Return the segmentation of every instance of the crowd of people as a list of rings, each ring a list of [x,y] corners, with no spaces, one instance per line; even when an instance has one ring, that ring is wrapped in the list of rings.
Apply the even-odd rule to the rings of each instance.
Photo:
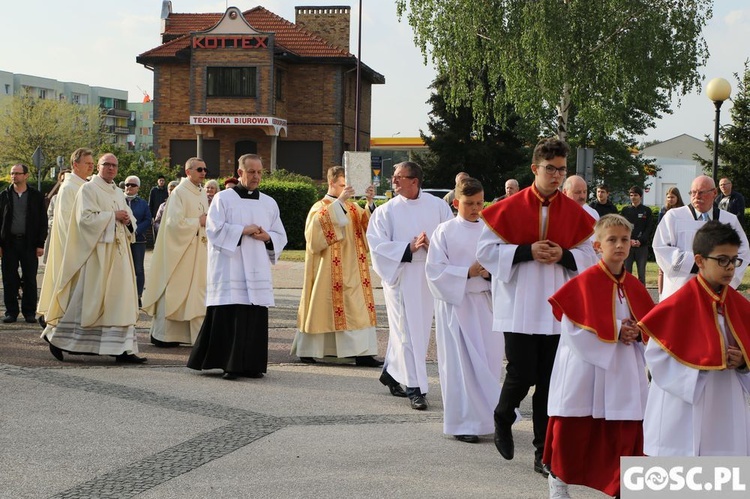
[[[621,456],[750,455],[749,361],[750,343],[750,302],[736,291],[750,260],[747,237],[741,225],[745,199],[723,178],[720,197],[712,178],[700,176],[693,180],[686,205],[676,187],[669,190],[656,223],[638,185],[628,191],[630,202],[619,214],[606,185],[595,186],[596,198],[588,204],[588,185],[582,177],[567,174],[568,145],[554,137],[539,141],[532,156],[533,183],[522,190],[514,178],[505,182],[506,194],[485,208],[483,184],[463,171],[456,176],[456,187],[444,200],[422,192],[423,172],[416,162],[396,164],[391,180],[396,196],[377,208],[372,185],[365,192],[365,208],[358,206],[340,165],[327,170],[327,194],[310,208],[305,225],[305,270],[292,353],[310,365],[326,358],[351,358],[357,366],[381,368],[379,380],[393,396],[406,398],[412,410],[428,410],[427,348],[434,319],[445,434],[473,444],[489,433],[503,459],[514,459],[513,425],[520,419],[519,406],[532,387],[533,469],[547,478],[551,498],[568,497],[567,484],[581,484],[618,497]],[[143,363],[134,329],[140,309],[151,315],[150,342],[161,349],[190,344],[189,369],[222,369],[225,379],[264,377],[268,361],[268,309],[274,305],[271,269],[288,243],[277,202],[261,191],[262,158],[248,153],[238,159],[236,184],[206,181],[207,165],[199,158],[189,158],[180,182],[159,178],[147,201],[139,197],[140,178],[127,176],[122,190],[116,184],[118,157],[108,152],[95,163],[91,149],[77,149],[54,201],[52,223],[48,225],[42,195],[26,183],[29,170],[21,164],[11,167],[12,184],[0,194],[0,243],[6,312],[2,322],[39,321],[51,354],[62,362],[68,355],[108,355],[123,363]],[[383,362],[377,359],[376,314],[368,255],[382,283],[388,319],[388,343]],[[660,268],[656,306],[644,283],[650,243]],[[19,276],[35,275],[49,229],[49,253],[38,304],[35,280]],[[145,233],[152,225],[157,233],[150,272],[144,276]]]

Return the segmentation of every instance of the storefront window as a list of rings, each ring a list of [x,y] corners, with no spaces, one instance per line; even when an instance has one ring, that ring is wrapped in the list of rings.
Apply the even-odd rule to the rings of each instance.
[[[209,67],[207,70],[207,97],[256,97],[256,67]]]

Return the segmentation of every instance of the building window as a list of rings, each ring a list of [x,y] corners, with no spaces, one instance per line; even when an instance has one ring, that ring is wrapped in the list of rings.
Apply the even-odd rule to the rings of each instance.
[[[207,97],[256,97],[256,67],[250,67],[234,68],[232,67],[209,67],[207,70]]]
[[[275,89],[275,98],[278,100],[283,100],[283,89],[284,71],[280,70],[276,70]]]
[[[10,94],[10,86],[9,84],[5,84],[5,94],[8,95]]]
[[[46,89],[42,89],[40,88],[38,92],[38,97],[41,99],[46,99],[47,97],[47,91]]]

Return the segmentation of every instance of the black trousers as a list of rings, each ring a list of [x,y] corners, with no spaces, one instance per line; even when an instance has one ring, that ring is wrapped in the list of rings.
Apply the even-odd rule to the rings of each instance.
[[[635,261],[639,281],[645,286],[646,282],[645,281],[647,262],[649,253],[649,246],[642,246],[640,247],[631,247],[629,254],[624,263],[626,269],[629,273],[633,274],[633,264]]]
[[[26,317],[36,315],[37,297],[37,283],[36,279],[38,267],[38,258],[36,254],[36,248],[27,249],[25,239],[12,237],[4,243],[2,250],[2,275],[4,291],[4,303],[7,315],[17,317],[19,312],[18,292],[22,285],[23,292],[21,306],[21,312]],[[23,281],[19,273],[19,264],[23,275]]]
[[[532,400],[533,422],[535,458],[542,459],[548,419],[547,407],[550,379],[560,335],[525,334],[505,332],[505,350],[507,362],[506,375],[494,416],[496,423],[502,425],[511,425],[515,420],[515,410],[526,396],[531,386],[536,386]]]

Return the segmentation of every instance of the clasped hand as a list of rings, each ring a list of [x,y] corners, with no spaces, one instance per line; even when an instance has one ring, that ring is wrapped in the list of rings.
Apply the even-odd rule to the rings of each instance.
[[[531,249],[533,259],[541,263],[548,264],[553,264],[558,262],[562,259],[563,251],[560,245],[549,240],[541,240],[532,244]]]

